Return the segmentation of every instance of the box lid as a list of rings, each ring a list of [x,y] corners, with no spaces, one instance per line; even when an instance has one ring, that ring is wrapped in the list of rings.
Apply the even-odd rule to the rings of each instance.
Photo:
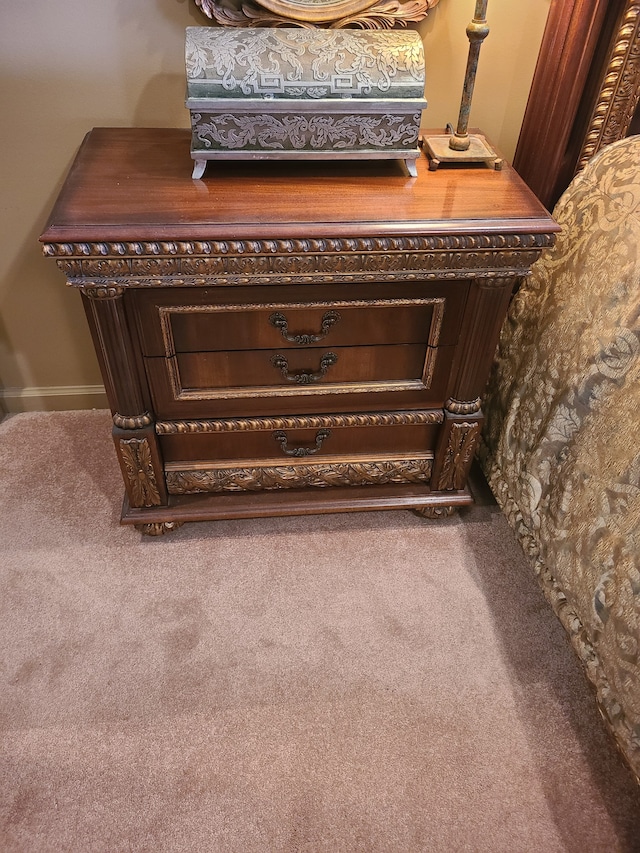
[[[423,43],[418,33],[411,31],[372,31],[278,28],[239,29],[207,27],[189,27],[186,31],[185,51],[188,99],[227,99],[250,98],[317,100],[349,98],[372,99],[386,98],[423,99],[425,73]]]

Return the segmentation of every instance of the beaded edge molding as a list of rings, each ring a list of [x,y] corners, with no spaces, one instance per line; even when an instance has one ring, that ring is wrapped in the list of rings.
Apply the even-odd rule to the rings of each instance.
[[[201,286],[270,284],[276,279],[283,283],[397,281],[432,280],[447,278],[486,278],[526,275],[542,250],[554,243],[554,234],[513,234],[509,235],[455,235],[394,238],[355,238],[351,239],[152,242],[47,243],[43,245],[44,256],[53,257],[71,285],[82,288],[95,297],[119,295],[117,288],[165,286],[168,280],[172,286]]]
[[[205,420],[159,421],[155,426],[156,433],[160,435],[255,431],[286,429],[314,429],[324,427],[334,428],[345,427],[375,427],[380,426],[441,424],[445,418],[441,410],[386,413],[310,416],[299,416]]]
[[[43,255],[50,257],[199,256],[264,255],[280,255],[325,253],[382,252],[413,251],[418,252],[443,250],[472,251],[487,249],[524,249],[543,248],[553,243],[553,235],[543,233],[539,234],[520,233],[503,235],[466,234],[458,235],[433,235],[402,237],[374,237],[254,240],[204,241],[114,241],[82,242],[48,242],[43,244]]]

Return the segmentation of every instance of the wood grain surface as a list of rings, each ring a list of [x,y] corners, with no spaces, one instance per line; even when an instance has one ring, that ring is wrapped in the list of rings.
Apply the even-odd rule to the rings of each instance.
[[[407,178],[400,161],[288,162],[241,161],[209,164],[203,180],[191,180],[190,132],[180,129],[97,128],[87,135],[41,238],[42,242],[135,239],[212,239],[340,236],[450,233],[452,229],[466,233],[548,233],[550,229],[547,213],[513,170],[494,171],[482,165],[471,168],[446,167],[430,173],[424,156],[418,162],[418,178]]]

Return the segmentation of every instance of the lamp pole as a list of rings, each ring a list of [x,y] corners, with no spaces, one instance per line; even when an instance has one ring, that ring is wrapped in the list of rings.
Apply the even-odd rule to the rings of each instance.
[[[470,45],[457,128],[455,132],[449,123],[446,128],[444,135],[431,135],[423,138],[421,144],[429,160],[429,169],[434,171],[442,164],[483,163],[499,171],[504,163],[501,158],[480,134],[468,135],[468,124],[481,44],[490,31],[486,20],[488,0],[476,0],[474,16],[466,31]]]
[[[481,44],[489,33],[486,16],[488,0],[476,0],[474,18],[467,27],[466,31],[470,44],[457,128],[449,141],[450,148],[459,151],[467,151],[471,142],[468,133],[468,124]]]

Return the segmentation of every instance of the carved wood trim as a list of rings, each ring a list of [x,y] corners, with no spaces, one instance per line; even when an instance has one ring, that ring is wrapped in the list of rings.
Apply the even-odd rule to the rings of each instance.
[[[438,4],[438,0],[363,0],[328,4],[329,13],[320,4],[314,8],[311,4],[304,10],[297,4],[288,4],[284,2],[253,2],[246,0],[237,6],[224,0],[195,0],[196,5],[210,18],[222,26],[233,27],[273,27],[294,26],[308,28],[329,27],[333,29],[352,27],[364,29],[390,29],[396,26],[406,26],[408,22],[419,22],[425,18],[429,10]]]
[[[416,507],[413,511],[420,517],[433,520],[437,520],[451,517],[456,514],[459,507],[455,506],[443,505],[445,506],[436,506]]]
[[[581,170],[592,156],[603,146],[624,137],[627,133],[640,98],[640,0],[628,0],[622,19],[609,54],[607,64],[596,104],[593,110],[576,170]]]
[[[156,257],[257,255],[261,254],[276,255],[302,254],[348,252],[434,251],[439,250],[472,251],[493,248],[522,249],[541,248],[547,245],[552,234],[524,233],[514,234],[451,234],[390,237],[355,237],[292,239],[212,241],[97,242],[75,243],[43,243],[43,254],[48,257],[76,257],[80,258],[99,257],[143,257],[149,259]]]
[[[449,438],[440,474],[435,488],[442,490],[458,490],[464,488],[467,478],[467,474],[480,436],[481,424],[477,421],[451,424]]]
[[[404,425],[402,426],[441,424],[444,419],[442,410],[425,411],[389,412],[371,414],[325,415],[209,420],[160,421],[154,426],[158,435],[211,433],[240,431],[244,432],[301,429],[372,427]]]
[[[129,485],[129,492],[132,506],[142,507],[157,506],[162,504],[154,469],[149,441],[145,438],[131,438],[129,439],[120,439],[118,443],[121,458]]]
[[[156,522],[135,524],[135,529],[144,535],[153,536],[159,536],[173,531],[181,527],[184,522],[176,521],[166,521],[164,522]]]
[[[91,287],[85,288],[84,292],[90,299],[114,299],[123,295],[124,289],[122,285],[118,284],[101,284]]]
[[[446,401],[445,408],[450,413],[458,415],[467,415],[479,412],[481,408],[481,398],[479,397],[472,401],[461,401],[451,398]]]
[[[292,284],[328,284],[394,283],[463,280],[477,279],[487,281],[502,277],[517,278],[530,275],[529,268],[540,257],[540,251],[523,253],[513,260],[518,264],[499,266],[497,262],[486,269],[473,269],[471,259],[468,267],[446,268],[435,271],[429,269],[426,260],[424,269],[416,267],[409,271],[390,272],[383,270],[358,274],[348,272],[322,273],[318,272],[305,274],[274,273],[267,275],[246,275],[224,274],[205,277],[190,277],[138,278],[134,277],[121,279],[117,282],[124,289],[169,287],[180,288],[257,285]],[[89,295],[96,288],[104,287],[108,280],[79,277],[65,273],[68,284]]]
[[[347,237],[333,238],[207,241],[134,241],[67,243],[43,243],[43,254],[48,257],[85,258],[145,258],[145,264],[157,258],[199,257],[266,256],[317,255],[324,257],[333,253],[376,253],[441,251],[472,252],[491,249],[508,250],[543,249],[554,239],[552,234],[522,232],[509,234],[437,234],[414,236]],[[144,274],[144,266],[138,270]]]
[[[429,459],[355,462],[251,467],[208,468],[204,470],[167,470],[166,479],[168,492],[175,495],[208,492],[229,492],[275,490],[312,487],[317,488],[393,484],[429,483],[433,461]]]
[[[67,260],[58,259],[57,264],[69,283],[95,298],[118,295],[119,290],[134,287],[198,287],[285,284],[318,284],[378,281],[441,281],[447,279],[462,279],[479,278],[489,282],[495,278],[528,275],[529,269],[538,259],[542,250],[554,244],[554,235],[548,234],[533,248],[508,248],[508,238],[504,248],[464,249],[446,251],[372,252],[318,255],[224,255],[205,258],[180,257],[167,259],[157,275],[142,274],[135,259],[128,259],[130,266],[127,273],[123,274],[122,260],[116,261],[112,276],[107,273],[108,261],[101,261],[98,275],[92,268],[90,260],[71,259]]]
[[[123,416],[116,412],[113,416],[113,422],[115,426],[121,429],[126,430],[141,429],[152,424],[152,416],[147,412],[137,416]]]
[[[526,275],[543,250],[555,242],[554,234],[522,233],[513,234],[436,234],[408,237],[337,238],[213,241],[112,242],[98,243],[44,243],[44,256],[54,257],[69,283],[94,298],[116,294],[116,288],[172,286],[177,287],[287,283],[312,283],[431,280],[480,278],[489,281],[496,277]]]

